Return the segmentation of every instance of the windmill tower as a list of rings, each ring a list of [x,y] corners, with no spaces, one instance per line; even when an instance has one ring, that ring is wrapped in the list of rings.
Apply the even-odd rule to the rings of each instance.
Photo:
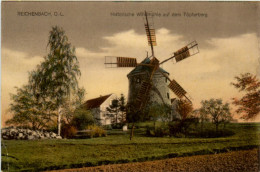
[[[189,99],[187,93],[173,78],[172,81],[169,77],[169,73],[162,69],[160,65],[169,61],[170,60],[174,60],[175,64],[189,57],[199,53],[198,45],[196,41],[192,42],[175,52],[174,52],[172,56],[160,62],[155,56],[153,47],[157,45],[156,41],[155,30],[153,27],[153,25],[148,22],[148,16],[145,10],[145,28],[148,40],[148,44],[151,48],[151,56],[145,58],[141,63],[137,63],[136,58],[127,57],[105,56],[105,63],[106,67],[135,67],[127,76],[129,80],[128,105],[132,111],[142,111],[148,102],[153,102],[170,104],[169,90],[173,91],[175,95],[181,99],[187,99],[190,103],[190,97]]]
[[[150,103],[156,102],[160,104],[169,104],[171,103],[170,99],[169,88],[167,85],[168,81],[166,77],[159,72],[160,71],[164,73],[165,75],[169,76],[169,73],[163,69],[162,68],[158,68],[154,73],[152,77],[152,81],[151,90],[147,101]],[[141,87],[141,83],[144,81],[149,80],[150,76],[150,67],[141,65],[136,67],[127,75],[129,81],[128,98],[128,103],[130,103],[134,102]],[[148,57],[141,62],[141,64],[149,64],[151,60]]]

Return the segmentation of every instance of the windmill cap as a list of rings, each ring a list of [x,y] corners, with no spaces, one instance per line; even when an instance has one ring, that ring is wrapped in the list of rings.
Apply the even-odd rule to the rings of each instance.
[[[140,65],[136,67],[126,76],[130,77],[128,76],[136,74],[146,71],[147,71],[149,72],[151,68],[147,66],[144,66]],[[149,64],[151,60],[148,58],[146,58],[140,63],[145,64]],[[169,76],[169,73],[160,67],[159,67],[158,71],[159,70],[164,73],[167,73]]]

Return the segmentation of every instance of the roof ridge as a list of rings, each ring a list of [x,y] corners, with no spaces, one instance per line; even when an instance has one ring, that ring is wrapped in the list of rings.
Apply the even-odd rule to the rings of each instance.
[[[96,98],[90,99],[86,101],[81,105],[87,109],[92,109],[97,108],[109,98],[113,93],[103,96],[101,96]]]

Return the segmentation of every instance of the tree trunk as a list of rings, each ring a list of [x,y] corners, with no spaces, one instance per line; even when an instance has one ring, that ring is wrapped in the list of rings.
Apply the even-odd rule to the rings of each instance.
[[[204,123],[205,122],[201,121],[201,134],[203,131]]]
[[[217,122],[216,124],[216,133],[218,133],[218,128],[219,124]]]
[[[156,129],[156,121],[154,121],[154,132]]]
[[[59,107],[58,110],[58,134],[60,137],[61,131],[61,107]]]
[[[132,127],[130,137],[130,139],[131,141],[134,135],[135,122],[134,124],[133,122]]]

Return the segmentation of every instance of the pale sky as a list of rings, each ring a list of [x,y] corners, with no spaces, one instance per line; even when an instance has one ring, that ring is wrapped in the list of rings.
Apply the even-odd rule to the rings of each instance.
[[[172,53],[195,39],[199,45],[200,53],[176,64],[169,61],[162,66],[188,93],[192,98],[195,108],[199,107],[201,100],[213,98],[221,98],[226,102],[230,102],[231,98],[239,95],[237,90],[230,85],[236,75],[247,72],[259,75],[259,22],[259,3],[253,2],[2,2],[2,50],[1,54],[2,66],[2,97],[1,101],[2,123],[11,115],[7,112],[10,102],[10,93],[15,93],[15,86],[20,87],[28,82],[28,72],[34,69],[48,53],[46,48],[49,32],[54,25],[63,27],[69,40],[76,49],[76,54],[80,63],[80,67],[82,74],[79,82],[87,91],[86,99],[94,98],[103,95],[114,93],[118,95],[123,92],[127,97],[128,89],[128,80],[126,76],[133,68],[105,68],[104,63],[105,56],[115,56],[136,57],[139,62],[146,57],[146,51],[150,52],[145,33],[143,17],[137,17],[136,13],[146,10],[170,16],[153,17],[154,26],[156,30],[157,45],[155,49],[155,55],[160,61],[170,57]],[[50,12],[53,16],[21,16],[19,12]],[[111,16],[113,12],[135,13],[134,17],[126,16]],[[208,17],[188,17],[183,13],[201,13]],[[64,16],[54,16],[55,11]],[[172,16],[173,12],[182,15],[180,16]],[[176,97],[173,93],[170,97]]]

